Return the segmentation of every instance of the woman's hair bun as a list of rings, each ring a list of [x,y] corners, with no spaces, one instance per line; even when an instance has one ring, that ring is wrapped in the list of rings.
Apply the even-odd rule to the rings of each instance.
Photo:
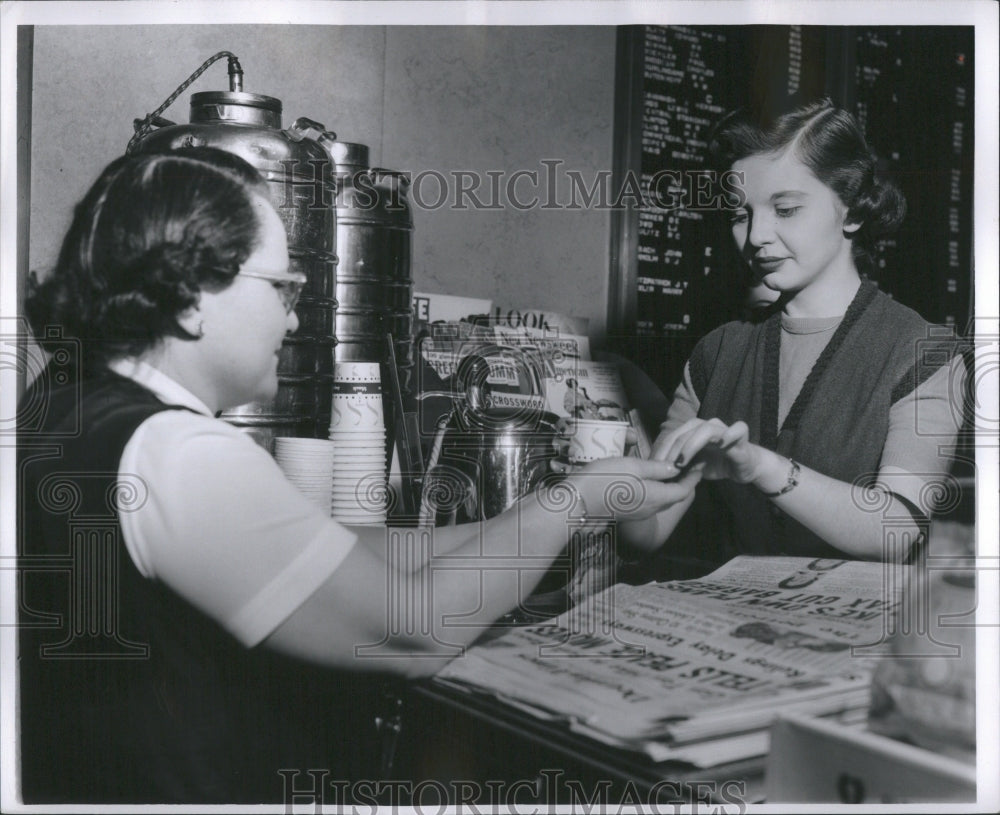
[[[877,178],[868,188],[860,192],[849,214],[850,221],[862,223],[862,230],[870,240],[893,232],[900,227],[905,217],[907,209],[905,196],[897,186],[889,180]]]

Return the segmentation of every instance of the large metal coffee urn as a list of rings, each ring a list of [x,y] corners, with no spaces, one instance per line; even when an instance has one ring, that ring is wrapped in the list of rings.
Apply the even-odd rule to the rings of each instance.
[[[302,117],[287,129],[282,128],[282,102],[276,98],[242,91],[242,71],[234,56],[229,55],[230,90],[194,93],[190,100],[190,124],[177,124],[152,116],[137,124],[137,137],[129,150],[149,151],[199,145],[219,148],[239,155],[261,172],[269,187],[270,196],[286,228],[291,270],[304,273],[308,280],[296,309],[301,326],[283,342],[278,365],[279,388],[275,399],[265,403],[252,403],[227,410],[220,417],[242,428],[267,448],[276,436],[327,437],[331,411],[336,313],[336,186],[330,154],[319,141],[332,142],[336,137],[321,124]],[[141,132],[154,124],[158,129]],[[201,67],[202,71],[220,54]]]
[[[337,337],[336,362],[375,361],[382,363],[384,389],[391,386],[392,379],[386,367],[395,363],[403,402],[410,394],[413,363],[411,250],[413,225],[408,198],[408,179],[402,172],[369,167],[369,148],[363,144],[334,141],[320,138],[334,160],[338,186],[337,211],[337,248],[339,259],[336,284],[337,310],[335,328]],[[386,399],[386,424],[391,442],[400,428],[396,400]],[[392,353],[388,350],[390,334],[392,338]]]

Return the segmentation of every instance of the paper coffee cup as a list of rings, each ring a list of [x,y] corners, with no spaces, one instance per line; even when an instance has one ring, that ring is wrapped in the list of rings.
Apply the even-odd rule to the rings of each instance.
[[[568,460],[573,463],[584,463],[606,458],[621,457],[624,453],[629,423],[625,421],[595,420],[587,419],[570,419],[567,423],[568,446],[567,453]]]
[[[380,381],[379,362],[336,362],[335,366],[332,398],[330,431],[331,435],[340,431],[352,431],[363,432],[384,431],[384,421],[382,391]]]
[[[350,361],[346,362],[336,362],[334,366],[334,380],[340,382],[365,383],[380,383],[380,366],[379,362],[357,361]]]
[[[383,401],[379,383],[335,382],[333,388],[330,430],[334,432],[343,430],[362,431],[384,431]]]

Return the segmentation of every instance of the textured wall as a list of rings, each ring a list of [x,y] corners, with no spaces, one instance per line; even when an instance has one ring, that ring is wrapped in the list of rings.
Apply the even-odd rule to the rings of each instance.
[[[32,210],[30,260],[32,268],[44,269],[54,261],[74,203],[79,200],[105,164],[123,152],[133,132],[132,121],[152,111],[208,57],[224,49],[237,54],[245,71],[244,90],[281,98],[285,125],[304,115],[320,121],[340,133],[370,133],[375,145],[381,134],[384,29],[376,27],[336,28],[293,26],[85,26],[35,28],[32,135]],[[224,58],[210,68],[162,114],[173,121],[187,122],[190,96],[193,92],[229,89]]]
[[[468,171],[484,181],[478,195],[484,203],[492,203],[488,170],[498,174],[501,209],[434,209],[415,212],[417,234],[433,235],[430,241],[419,241],[414,263],[416,283],[429,289],[492,298],[497,305],[538,307],[590,317],[594,334],[602,332],[605,321],[610,215],[602,210],[541,209],[553,192],[556,200],[569,201],[564,169],[577,170],[590,179],[597,170],[611,168],[613,115],[614,32],[607,28],[399,28],[390,30],[386,51],[385,160],[415,170],[442,170],[455,189],[453,171]],[[516,201],[527,204],[536,195],[540,204],[521,211],[506,201],[506,186],[513,181]],[[555,191],[544,181],[548,172],[542,160],[560,161]],[[431,179],[425,186],[427,203],[434,203],[438,187]],[[538,173],[537,186],[527,176],[514,177],[518,171]]]
[[[35,29],[30,266],[43,271],[53,263],[73,206],[106,163],[122,152],[132,133],[132,120],[152,110],[207,57],[222,49],[237,53],[246,72],[245,90],[281,98],[286,126],[301,114],[323,122],[344,140],[369,144],[373,164],[419,173],[442,173],[447,183],[445,204],[434,207],[442,192],[435,175],[421,175],[415,212],[413,275],[416,289],[491,298],[499,304],[550,309],[591,318],[591,335],[599,340],[605,324],[610,214],[600,209],[541,208],[543,204],[569,202],[566,170],[579,171],[590,186],[595,173],[612,167],[614,30],[606,27],[352,27],[231,25],[223,26],[40,26]],[[499,180],[499,210],[456,209],[456,170],[482,180],[478,198],[490,204],[487,170]],[[186,122],[190,93],[227,88],[225,60],[211,67],[163,114],[169,119]],[[511,206],[505,191],[513,180],[518,202],[537,205],[521,209]],[[554,186],[542,161],[559,162]],[[528,176],[513,177],[519,171],[538,173],[537,184]]]

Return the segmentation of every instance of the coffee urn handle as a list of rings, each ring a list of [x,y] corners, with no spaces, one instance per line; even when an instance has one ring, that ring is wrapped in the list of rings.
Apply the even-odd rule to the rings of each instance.
[[[294,141],[299,142],[307,138],[322,144],[324,140],[331,141],[336,140],[336,134],[332,131],[327,130],[324,124],[315,121],[306,117],[299,117],[293,123],[285,132]]]
[[[126,148],[126,154],[131,154],[139,143],[149,132],[154,126],[161,127],[173,125],[174,123],[160,116],[201,74],[222,57],[228,57],[228,68],[230,91],[242,91],[243,71],[237,56],[229,51],[220,51],[208,59],[174,90],[172,94],[151,113],[141,119],[133,119],[134,133]]]

